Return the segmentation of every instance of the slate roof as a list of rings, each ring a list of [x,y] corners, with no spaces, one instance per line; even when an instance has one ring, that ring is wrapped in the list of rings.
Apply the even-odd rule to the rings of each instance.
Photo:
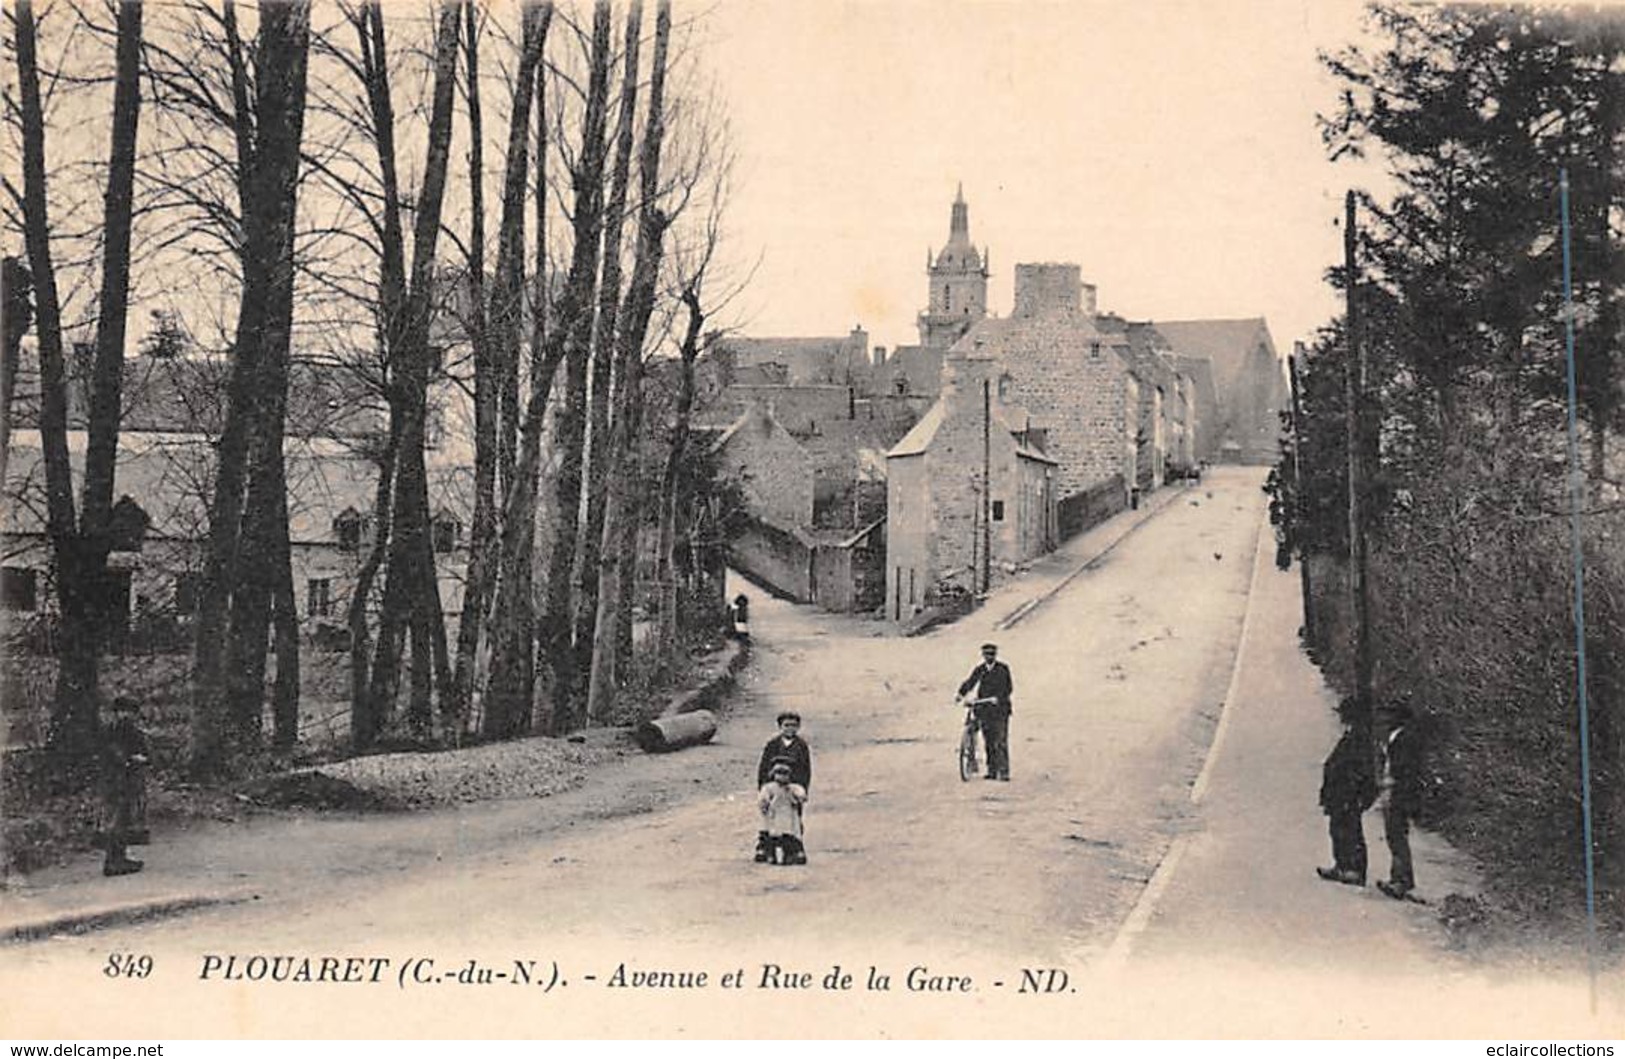
[[[913,428],[886,454],[888,458],[900,458],[921,455],[928,451],[946,418],[945,401],[939,400]],[[991,407],[994,421],[1015,437],[1018,456],[1058,465],[1057,460],[1021,438],[1018,432],[1011,427],[1000,404],[996,402]]]
[[[150,535],[176,540],[201,540],[206,537],[214,451],[209,439],[197,434],[131,432],[120,435],[114,486],[115,499],[126,495],[138,503],[151,519]],[[349,443],[327,438],[287,438],[284,443],[291,542],[297,545],[337,543],[332,520],[347,508],[360,513],[371,513],[376,497],[377,466]],[[38,430],[15,431],[9,452],[0,532],[23,535],[43,534],[45,523],[44,467]],[[472,518],[472,471],[459,464],[431,462],[428,472],[431,512],[452,514],[466,526]],[[81,486],[86,433],[70,430],[69,445],[76,489]]]

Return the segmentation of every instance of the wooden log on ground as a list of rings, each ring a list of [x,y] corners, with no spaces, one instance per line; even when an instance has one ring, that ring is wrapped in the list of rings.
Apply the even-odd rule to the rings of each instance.
[[[654,753],[672,751],[709,742],[716,735],[717,725],[715,716],[710,710],[696,710],[679,714],[668,715],[639,724],[635,732],[635,740],[644,751]]]

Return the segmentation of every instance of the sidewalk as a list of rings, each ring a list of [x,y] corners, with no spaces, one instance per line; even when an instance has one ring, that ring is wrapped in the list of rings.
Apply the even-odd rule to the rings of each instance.
[[[985,613],[999,616],[993,626],[997,629],[1008,629],[1024,620],[1058,594],[1077,577],[1100,563],[1124,540],[1167,507],[1177,502],[1202,503],[1206,495],[1201,482],[1166,485],[1143,499],[1140,508],[1123,511],[1065,542],[1054,551],[1036,560],[1018,577],[991,592],[984,604]],[[1220,474],[1252,474],[1248,468],[1222,468],[1209,472]]]
[[[1469,958],[1440,916],[1447,896],[1478,892],[1477,866],[1433,834],[1412,832],[1418,890],[1428,905],[1393,901],[1374,887],[1390,868],[1380,811],[1365,816],[1370,885],[1360,888],[1323,882],[1313,868],[1331,862],[1326,822],[1317,805],[1323,758],[1338,737],[1334,694],[1297,646],[1301,618],[1298,573],[1274,568],[1270,534],[1261,534],[1250,607],[1230,694],[1203,772],[1193,786],[1189,817],[1097,971],[1104,980],[1142,982],[1139,995],[1167,997],[1158,1013],[1169,1031],[1264,1037],[1456,1037],[1617,1036],[1621,1029],[1619,983],[1603,991],[1601,1019],[1588,1011],[1588,985],[1582,975],[1490,965]]]
[[[0,943],[86,931],[227,904],[265,900],[337,883],[360,874],[403,870],[425,861],[484,852],[604,814],[601,794],[590,775],[582,787],[542,799],[491,802],[465,808],[382,814],[274,814],[234,823],[192,822],[183,827],[155,828],[152,846],[131,851],[147,862],[144,872],[111,880],[100,876],[100,855],[86,850],[66,864],[11,878],[0,892]],[[1139,510],[1125,511],[1075,538],[993,592],[982,614],[1002,616],[999,629],[1020,621],[1170,503],[1203,497],[1200,485],[1159,489]],[[620,765],[682,794],[686,778],[682,754],[633,758]],[[806,609],[782,604],[793,622]]]

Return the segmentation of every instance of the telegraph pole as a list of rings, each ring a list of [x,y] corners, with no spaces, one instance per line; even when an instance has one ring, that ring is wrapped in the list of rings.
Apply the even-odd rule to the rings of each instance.
[[[983,409],[984,413],[983,434],[982,503],[982,528],[983,532],[982,551],[981,592],[985,595],[990,589],[991,513],[990,478],[990,380],[983,379]]]
[[[1353,189],[1346,194],[1344,246],[1347,305],[1345,330],[1346,348],[1344,383],[1346,440],[1347,446],[1349,566],[1353,621],[1356,709],[1359,722],[1370,732],[1373,719],[1373,664],[1370,638],[1366,543],[1362,494],[1366,487],[1364,463],[1364,411],[1366,372],[1360,333],[1357,262],[1356,201]]]
[[[1314,647],[1317,643],[1314,622],[1311,577],[1308,567],[1307,550],[1303,547],[1305,498],[1303,489],[1301,451],[1301,431],[1302,415],[1298,366],[1298,355],[1303,349],[1302,343],[1297,343],[1294,354],[1288,357],[1291,397],[1293,483],[1293,504],[1287,513],[1298,548],[1303,613],[1304,637],[1307,646]]]

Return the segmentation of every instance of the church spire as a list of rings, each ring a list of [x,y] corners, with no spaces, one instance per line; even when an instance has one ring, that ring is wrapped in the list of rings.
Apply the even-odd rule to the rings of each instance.
[[[950,242],[959,241],[968,242],[968,207],[963,196],[963,186],[961,181],[958,187],[951,211]]]

